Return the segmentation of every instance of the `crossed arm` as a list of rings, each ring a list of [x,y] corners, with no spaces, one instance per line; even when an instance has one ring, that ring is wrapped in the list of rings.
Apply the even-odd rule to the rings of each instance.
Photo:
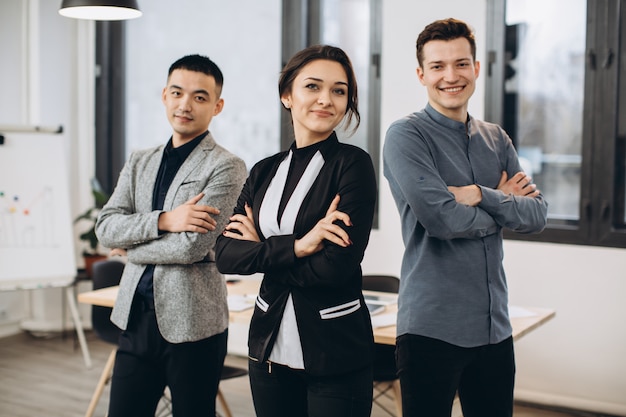
[[[321,251],[325,240],[329,241],[343,247],[346,247],[352,244],[348,233],[333,222],[340,220],[347,226],[351,225],[350,216],[338,210],[337,210],[340,199],[340,195],[336,195],[329,207],[324,218],[318,221],[314,227],[305,235],[300,239],[296,239],[294,243],[294,253],[297,258],[302,258]],[[244,240],[256,242],[261,242],[256,230],[252,210],[247,203],[245,206],[246,215],[240,214],[235,214],[230,218],[230,222],[223,231],[224,236],[240,240]]]
[[[221,212],[218,208],[206,205],[202,205],[196,204],[204,197],[205,193],[200,193],[172,210],[161,213],[158,220],[158,228],[160,232],[192,232],[205,234],[216,229],[216,220],[210,215],[217,215]],[[110,256],[123,256],[127,255],[127,250],[120,248],[113,248],[110,252]]]
[[[535,198],[540,195],[540,191],[537,189],[536,184],[532,183],[532,178],[520,171],[510,178],[503,170],[497,189],[508,195],[521,196]],[[448,190],[453,193],[457,202],[469,206],[476,207],[482,200],[482,193],[480,187],[473,184],[471,185],[458,187],[454,186],[448,186]]]

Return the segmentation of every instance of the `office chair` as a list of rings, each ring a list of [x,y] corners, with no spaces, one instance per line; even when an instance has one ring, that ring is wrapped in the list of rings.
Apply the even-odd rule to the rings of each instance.
[[[402,416],[401,397],[400,384],[395,361],[395,346],[375,343],[374,366],[374,403],[390,415],[400,417]],[[399,289],[399,280],[397,277],[388,275],[364,275],[362,286],[363,290],[398,293]],[[381,396],[395,399],[396,409],[396,413],[386,407],[380,400]],[[390,389],[393,393],[393,397],[389,394]]]

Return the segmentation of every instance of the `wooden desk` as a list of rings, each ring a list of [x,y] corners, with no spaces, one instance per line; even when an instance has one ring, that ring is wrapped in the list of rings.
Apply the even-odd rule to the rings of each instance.
[[[523,336],[552,319],[555,315],[555,311],[551,309],[528,307],[522,309],[532,315],[516,316],[511,317],[511,322],[513,329],[513,339],[518,340]],[[111,307],[113,306],[118,293],[118,286],[98,290],[81,293],[78,296],[78,301],[82,303]],[[229,295],[253,295],[258,293],[258,289],[260,284],[260,280],[244,280],[234,283],[229,283],[227,286]],[[396,331],[396,325],[391,325],[384,327],[378,327],[374,329],[374,335],[376,343],[388,344],[395,345]],[[250,322],[253,310],[252,308],[244,311],[230,313],[230,322],[246,324]],[[386,310],[380,314],[391,314],[395,313],[397,309],[395,304],[386,307]],[[367,291],[364,293],[375,293]]]
[[[513,329],[513,339],[517,340],[548,321],[555,316],[555,311],[550,309],[526,307],[522,308],[512,307],[511,322]],[[118,286],[78,294],[79,302],[110,307],[113,307],[118,291]],[[255,296],[258,292],[260,280],[256,279],[245,279],[227,284],[228,295],[246,295]],[[382,327],[373,328],[375,343],[394,345],[396,338],[396,328],[394,320],[394,324]],[[229,315],[231,323],[249,324],[253,313],[253,307],[239,312],[231,311]],[[397,304],[393,303],[386,306],[385,310],[379,314],[391,315],[395,316],[397,312]],[[397,294],[379,293],[365,290],[363,294],[379,295],[379,296],[395,298]],[[462,417],[457,396],[452,414],[456,417]],[[86,417],[91,417],[97,399],[93,399]],[[102,390],[102,381],[93,397],[98,398]],[[109,360],[109,367],[112,367],[115,350]],[[401,408],[398,396],[396,400],[397,408]],[[376,321],[376,315],[372,321]],[[524,314],[519,314],[520,310]]]

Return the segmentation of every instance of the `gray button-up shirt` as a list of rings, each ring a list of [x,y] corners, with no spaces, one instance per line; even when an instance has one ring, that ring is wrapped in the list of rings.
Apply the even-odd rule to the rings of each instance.
[[[512,331],[508,315],[507,285],[502,263],[503,257],[502,228],[524,233],[540,232],[546,225],[547,205],[542,195],[535,198],[507,195],[496,189],[503,171],[507,172],[509,178],[522,170],[511,140],[499,126],[469,117],[466,124],[447,118],[428,105],[425,109],[394,122],[387,131],[383,152],[384,171],[400,214],[405,251],[402,263],[397,327],[399,335],[410,333],[438,339],[462,347],[471,347],[500,342],[510,336]],[[464,186],[477,184],[482,190],[482,201],[476,208],[457,203],[447,186]]]

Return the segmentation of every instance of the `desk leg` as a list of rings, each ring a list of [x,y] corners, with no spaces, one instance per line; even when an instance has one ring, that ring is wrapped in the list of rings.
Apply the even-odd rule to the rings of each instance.
[[[66,289],[66,296],[67,300],[74,323],[76,331],[87,368],[91,368],[92,364],[90,355],[86,341],[81,321],[79,315],[75,297],[73,287],[69,285]]]
[[[94,413],[99,400],[103,392],[105,386],[111,377],[114,366],[117,348],[114,348],[110,354],[102,373],[89,405],[88,409],[84,417],[92,417]]]

